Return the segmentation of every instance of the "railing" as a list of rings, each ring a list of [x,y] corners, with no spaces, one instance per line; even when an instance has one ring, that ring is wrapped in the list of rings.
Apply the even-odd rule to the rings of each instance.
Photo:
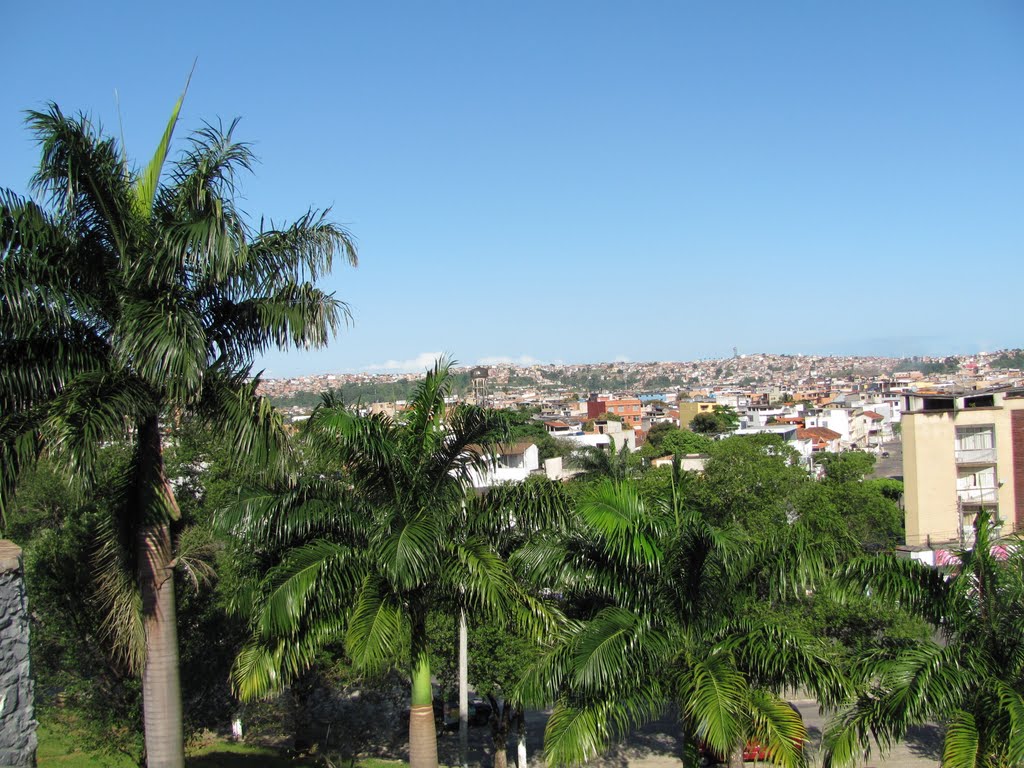
[[[990,448],[955,449],[955,460],[957,464],[988,463],[996,463],[996,449]]]
[[[966,504],[996,504],[998,501],[998,489],[993,487],[976,487],[974,488],[958,489],[957,494],[960,502]]]

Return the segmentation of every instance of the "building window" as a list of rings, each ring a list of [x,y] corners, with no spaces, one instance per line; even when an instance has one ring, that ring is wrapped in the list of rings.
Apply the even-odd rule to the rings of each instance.
[[[956,428],[955,447],[955,455],[957,463],[963,464],[978,463],[995,463],[996,459],[994,425],[987,425],[964,426]]]

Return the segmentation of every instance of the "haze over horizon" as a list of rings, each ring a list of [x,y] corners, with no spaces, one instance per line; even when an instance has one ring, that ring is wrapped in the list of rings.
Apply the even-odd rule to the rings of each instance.
[[[425,352],[406,360],[388,360],[362,368],[350,368],[313,371],[303,374],[277,374],[267,371],[263,371],[263,379],[292,378],[337,374],[398,375],[421,375],[432,367],[441,358],[449,359],[459,368],[479,366],[504,366],[525,367],[538,366],[613,365],[617,363],[656,364],[688,363],[706,360],[728,360],[734,356],[730,350],[727,354],[699,357],[643,359],[575,360],[560,359],[542,360],[524,356],[518,358],[500,357],[487,357],[472,361],[461,360],[445,352]],[[941,351],[934,354],[924,353],[895,354],[802,352],[759,350],[737,351],[739,357],[744,358],[763,355],[818,357],[853,357],[903,359],[918,357],[934,359],[950,356],[969,357],[982,353],[989,354],[1019,347],[981,349],[973,352]]]
[[[1021,346],[1019,306],[1024,270],[1024,6],[1011,0],[840,4],[522,3],[508,6],[448,3],[342,4],[299,12],[262,12],[252,4],[182,2],[171,8],[116,0],[98,7],[72,1],[7,7],[9,61],[24,63],[0,92],[0,185],[25,194],[39,151],[23,125],[24,111],[54,100],[67,112],[87,111],[123,140],[136,164],[148,159],[194,60],[199,59],[174,140],[177,150],[202,122],[242,116],[237,136],[252,143],[262,163],[240,185],[249,215],[291,221],[309,206],[329,206],[360,243],[360,267],[337,269],[325,284],[351,305],[355,323],[323,351],[267,355],[255,365],[275,377],[332,372],[386,370],[446,351],[465,365],[492,361],[690,360],[756,351],[892,356],[964,354]],[[30,30],[48,30],[45,56]]]

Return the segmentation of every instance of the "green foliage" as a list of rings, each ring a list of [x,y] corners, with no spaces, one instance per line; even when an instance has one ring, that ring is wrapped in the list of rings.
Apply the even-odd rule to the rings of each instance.
[[[903,737],[910,726],[931,721],[949,722],[944,738],[943,765],[955,768],[995,767],[1020,764],[1024,759],[1024,625],[1020,608],[1024,597],[1024,555],[1016,546],[994,551],[990,516],[983,511],[976,516],[974,549],[960,553],[960,565],[947,574],[913,561],[890,557],[865,558],[848,563],[841,575],[841,584],[858,599],[869,592],[878,603],[900,606],[928,622],[939,636],[891,648],[867,649],[857,657],[855,691],[825,734],[825,761],[832,766],[851,765],[868,753],[874,740],[885,750]]]
[[[893,369],[895,372],[906,371],[919,371],[926,376],[933,375],[956,374],[959,370],[959,359],[953,356],[949,356],[941,360],[926,360],[916,357],[901,360]]]
[[[584,446],[576,448],[569,458],[569,466],[578,470],[583,475],[590,478],[609,478],[621,480],[632,474],[637,466],[631,458],[630,452],[625,442],[621,447],[616,448],[613,436],[607,448],[596,446]]]
[[[341,641],[356,670],[374,674],[401,665],[411,668],[413,706],[430,702],[430,648],[426,622],[431,611],[461,605],[484,621],[515,614],[530,627],[544,612],[522,588],[501,555],[501,532],[510,537],[534,531],[528,521],[545,510],[542,486],[535,484],[495,489],[481,497],[472,493],[471,473],[487,467],[486,447],[508,441],[511,425],[504,414],[471,406],[447,406],[449,364],[441,359],[420,384],[408,410],[397,420],[382,414],[358,415],[328,398],[309,420],[302,436],[308,450],[334,469],[330,474],[297,472],[288,481],[247,494],[225,517],[224,524],[256,551],[271,551],[268,570],[237,597],[234,608],[249,620],[250,638],[238,656],[231,677],[242,699],[261,697],[287,684],[312,666],[322,648]],[[411,740],[424,736],[419,730],[410,729]]]
[[[664,436],[661,447],[664,452],[675,455],[698,454],[706,454],[711,452],[713,445],[713,441],[703,435],[688,430],[676,429]]]
[[[715,435],[730,431],[736,428],[739,423],[739,416],[731,406],[720,406],[716,405],[711,413],[699,413],[693,418],[688,426],[691,431],[705,435]]]
[[[83,746],[110,756],[121,755],[137,764],[142,757],[140,687],[130,670],[116,658],[109,643],[99,642],[105,635],[103,616],[96,608],[98,587],[96,578],[95,551],[110,504],[117,500],[102,491],[88,499],[46,460],[27,473],[7,516],[8,531],[17,532],[25,553],[26,587],[32,612],[31,649],[36,687],[36,706],[39,717],[71,724]],[[110,489],[129,458],[120,445],[102,451],[99,472],[102,489]]]
[[[690,430],[698,434],[705,435],[714,435],[724,431],[720,422],[713,413],[698,413],[691,420],[688,426]]]
[[[824,467],[826,481],[840,483],[864,480],[871,473],[877,459],[873,454],[861,451],[846,451],[848,452],[834,453],[824,452],[815,456],[815,462]]]
[[[312,209],[284,228],[252,227],[235,205],[238,177],[254,165],[250,147],[232,136],[238,122],[194,131],[184,151],[164,169],[183,96],[177,101],[153,157],[141,169],[84,114],[68,118],[55,103],[26,115],[42,155],[31,186],[44,205],[0,189],[0,454],[0,515],[7,513],[19,476],[43,455],[91,496],[110,495],[93,532],[98,541],[92,561],[98,595],[90,605],[103,619],[94,641],[112,646],[116,661],[141,676],[147,702],[148,759],[157,764],[181,765],[182,731],[174,592],[168,588],[175,564],[196,560],[174,555],[171,531],[181,517],[164,464],[161,424],[190,416],[211,425],[232,440],[238,458],[272,471],[283,437],[281,420],[249,379],[253,358],[270,348],[322,346],[348,317],[344,303],[314,286],[320,275],[330,273],[335,256],[355,263],[355,250],[349,234]],[[110,486],[100,487],[105,444],[131,442],[130,460]],[[172,659],[170,664],[146,666],[147,654]]]
[[[142,757],[141,694],[138,681],[112,647],[101,610],[104,577],[99,556],[111,512],[110,507],[118,502],[117,480],[132,460],[127,445],[113,444],[101,450],[97,490],[87,497],[44,460],[25,476],[8,514],[8,531],[17,531],[25,550],[26,581],[33,618],[31,641],[39,716],[74,732],[81,745],[98,754],[123,755],[136,762]],[[242,626],[224,613],[223,600],[213,576],[214,570],[230,570],[231,562],[201,523],[211,515],[210,502],[218,503],[233,485],[226,459],[216,460],[215,455],[227,452],[210,438],[180,431],[168,458],[168,471],[177,482],[182,515],[177,527],[179,540],[191,541],[179,547],[180,570],[189,575],[176,588],[187,735],[223,725],[235,706],[227,684],[227,672],[242,639]],[[198,444],[213,446],[199,453]]]
[[[719,528],[685,509],[678,491],[649,503],[628,483],[596,485],[578,504],[579,526],[565,542],[560,568],[562,592],[576,620],[555,637],[555,647],[530,669],[519,690],[534,704],[556,702],[544,739],[548,761],[574,765],[591,757],[631,727],[660,715],[672,703],[691,749],[698,737],[718,756],[727,756],[753,736],[772,746],[779,763],[798,766],[803,760],[795,746],[806,734],[800,721],[778,696],[784,688],[805,684],[825,702],[836,700],[842,690],[841,679],[829,661],[827,646],[803,632],[758,619],[749,608],[767,599],[803,594],[823,568],[822,547],[808,547],[801,525],[784,528],[756,543],[734,527]]]
[[[659,422],[652,425],[646,434],[647,444],[656,448],[660,446],[662,441],[666,434],[677,428],[671,422]]]
[[[798,465],[796,452],[775,435],[732,436],[712,444],[710,455],[699,481],[692,486],[688,502],[701,511],[716,525],[737,524],[750,531],[770,531],[778,529],[786,524],[791,512],[791,498],[802,485],[810,482],[806,472]]]
[[[538,448],[538,457],[541,462],[550,458],[565,457],[572,453],[573,447],[570,442],[552,437],[547,431],[542,422],[531,418],[529,413],[519,411],[510,411],[509,416],[511,424],[511,440],[528,440],[536,444]]]
[[[1017,349],[1002,353],[989,362],[991,368],[1005,369],[1024,369],[1024,350]]]

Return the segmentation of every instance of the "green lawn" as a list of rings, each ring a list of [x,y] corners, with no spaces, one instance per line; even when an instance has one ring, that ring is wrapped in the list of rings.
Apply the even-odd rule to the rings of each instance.
[[[187,768],[303,768],[324,767],[325,763],[316,759],[294,759],[272,749],[228,742],[216,742],[190,751],[186,761]],[[76,745],[73,738],[58,728],[41,724],[38,731],[39,745],[36,764],[41,768],[135,768],[133,761],[122,757],[100,756],[81,751]],[[357,762],[357,768],[403,768],[408,765],[402,762],[369,759]]]

